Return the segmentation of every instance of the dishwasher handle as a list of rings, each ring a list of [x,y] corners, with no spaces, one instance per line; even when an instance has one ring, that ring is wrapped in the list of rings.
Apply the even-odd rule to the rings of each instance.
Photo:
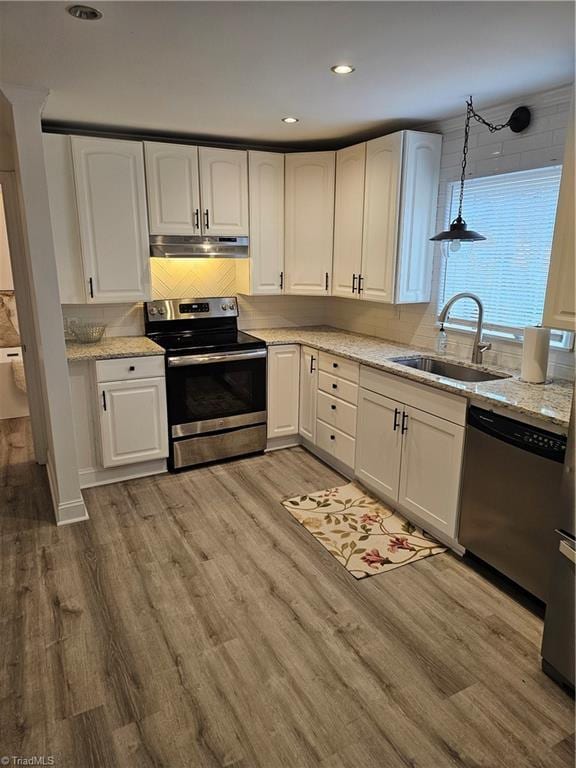
[[[509,418],[475,406],[470,406],[468,413],[468,427],[472,427],[494,438],[526,451],[557,462],[562,463],[566,452],[566,436],[550,432]]]

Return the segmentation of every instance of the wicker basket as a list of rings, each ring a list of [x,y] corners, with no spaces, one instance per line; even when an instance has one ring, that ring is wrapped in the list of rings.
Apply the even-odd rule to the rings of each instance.
[[[102,339],[107,325],[89,322],[75,322],[71,329],[76,340],[81,343],[96,343]]]

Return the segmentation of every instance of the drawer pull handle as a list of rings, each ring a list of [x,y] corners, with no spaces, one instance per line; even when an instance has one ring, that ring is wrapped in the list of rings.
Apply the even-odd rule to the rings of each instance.
[[[336,410],[336,406],[335,404],[331,404],[331,408],[332,410]]]
[[[129,367],[129,371],[135,371],[135,367],[134,365],[130,365]]]
[[[332,384],[332,389],[335,389],[335,391],[338,387],[339,386],[335,383]]]
[[[330,439],[333,440],[335,440],[335,435],[331,434],[333,435],[330,435]]]

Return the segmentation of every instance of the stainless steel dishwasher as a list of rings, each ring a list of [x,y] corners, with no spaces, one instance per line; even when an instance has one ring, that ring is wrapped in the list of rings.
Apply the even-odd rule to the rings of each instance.
[[[560,493],[566,437],[472,406],[468,413],[459,533],[459,541],[467,550],[495,568],[541,600],[546,602],[552,565],[557,545],[555,530],[559,525]]]

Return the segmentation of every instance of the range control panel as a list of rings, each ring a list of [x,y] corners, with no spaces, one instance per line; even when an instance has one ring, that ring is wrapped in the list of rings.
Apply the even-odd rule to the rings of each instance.
[[[214,297],[210,298],[194,299],[190,298],[157,300],[145,303],[145,315],[148,321],[179,320],[202,318],[238,317],[237,297]]]

